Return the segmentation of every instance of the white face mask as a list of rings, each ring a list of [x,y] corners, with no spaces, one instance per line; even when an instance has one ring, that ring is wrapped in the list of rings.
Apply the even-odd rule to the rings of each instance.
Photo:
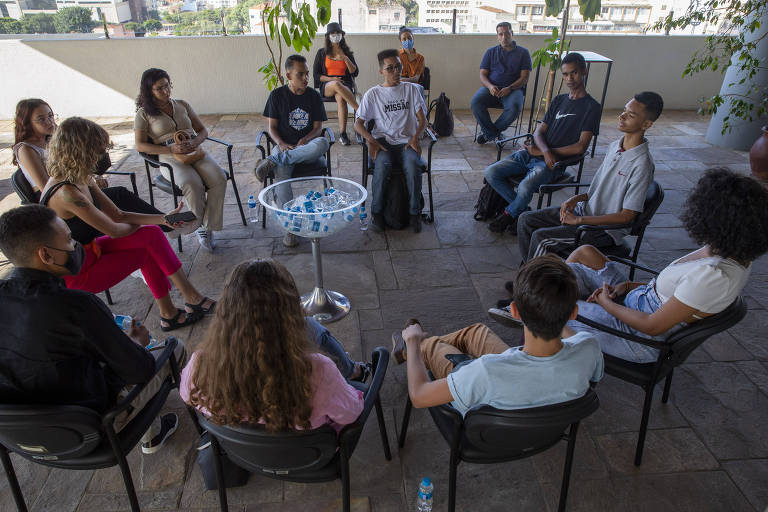
[[[342,35],[337,33],[338,34],[331,34],[329,37],[329,39],[332,43],[337,44],[341,42],[343,36]]]

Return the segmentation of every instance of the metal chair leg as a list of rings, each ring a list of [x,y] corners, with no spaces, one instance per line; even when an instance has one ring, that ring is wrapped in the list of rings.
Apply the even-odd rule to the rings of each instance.
[[[674,369],[669,374],[665,380],[665,383],[662,398],[662,403],[667,403],[668,401]]]
[[[408,396],[406,403],[399,436],[398,439],[398,444],[399,448],[403,448],[405,442],[409,421],[412,409],[412,404]]]
[[[558,508],[558,512],[564,512],[566,507],[567,497],[571,472],[576,439],[579,425],[578,422],[571,425],[568,435],[568,440],[567,451],[562,478],[561,489]]]
[[[342,495],[343,509],[342,507],[343,512],[350,512],[351,507],[350,500],[350,487],[349,464],[348,459],[343,454],[340,459],[341,471]]]
[[[110,293],[110,290],[108,289],[104,291],[106,298],[109,305],[114,305],[114,303]]]
[[[4,468],[17,508],[19,512],[27,512],[27,508],[24,499],[16,474],[9,456],[8,450],[4,446],[0,445],[0,459]]]
[[[116,454],[121,473],[123,478],[132,512],[140,512],[140,509],[137,497],[130,470],[125,455],[121,450]]]
[[[211,446],[214,452],[215,468],[220,506],[220,510],[223,512],[228,512],[228,506],[226,488],[221,457],[221,452],[219,444],[215,437],[211,434]]]
[[[457,472],[459,461],[458,454],[452,450],[449,465],[450,465],[449,474],[449,493],[448,512],[455,512],[456,498],[456,492]]]
[[[385,422],[382,407],[381,402],[379,397],[377,397],[374,403],[376,409],[376,413],[385,456],[386,461],[391,461],[391,454]]]
[[[640,427],[634,463],[636,467],[641,465],[645,439],[646,435],[652,401],[654,386],[650,385],[646,390]]]

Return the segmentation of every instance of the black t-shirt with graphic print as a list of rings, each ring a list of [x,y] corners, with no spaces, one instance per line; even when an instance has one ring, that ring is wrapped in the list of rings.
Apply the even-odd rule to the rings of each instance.
[[[545,134],[545,140],[550,148],[557,148],[571,145],[577,143],[583,130],[592,132],[593,136],[598,134],[601,114],[601,105],[588,94],[581,98],[572,101],[567,94],[560,94],[553,99],[542,121],[547,124],[547,130]]]
[[[287,84],[274,90],[270,93],[263,112],[264,117],[278,119],[278,132],[280,136],[286,143],[294,145],[312,130],[314,121],[326,121],[327,117],[320,95],[315,89],[307,88],[303,94],[297,95],[291,92]]]

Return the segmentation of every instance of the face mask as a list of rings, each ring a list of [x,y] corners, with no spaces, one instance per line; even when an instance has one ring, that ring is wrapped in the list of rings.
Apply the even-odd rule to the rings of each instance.
[[[402,47],[406,50],[410,50],[414,47],[414,43],[413,39],[407,39],[403,41],[402,42]]]
[[[329,39],[332,43],[336,44],[340,43],[343,37],[341,34],[331,34],[329,37]]]
[[[84,249],[80,242],[75,241],[75,248],[72,250],[66,250],[45,246],[47,248],[67,253],[68,257],[64,264],[54,264],[64,267],[69,271],[71,275],[77,275],[82,267],[84,259]]]

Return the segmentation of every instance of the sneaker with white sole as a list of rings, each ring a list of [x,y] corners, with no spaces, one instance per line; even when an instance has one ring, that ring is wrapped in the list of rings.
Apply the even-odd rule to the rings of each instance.
[[[261,160],[259,164],[255,167],[254,172],[258,180],[263,182],[268,175],[276,168],[277,164],[268,157]]]
[[[292,247],[296,247],[299,243],[298,237],[292,233],[288,232],[287,231],[283,239],[283,245],[290,248]]]
[[[522,328],[523,326],[522,321],[512,316],[510,312],[509,306],[502,308],[490,308],[488,311],[489,316],[494,320],[504,325],[509,327],[513,327]]]
[[[179,421],[178,416],[174,413],[169,413],[164,415],[160,418],[161,428],[160,432],[148,442],[142,443],[141,449],[144,454],[151,454],[156,452],[161,449],[166,440],[177,430]]]
[[[210,253],[212,253],[216,245],[214,238],[214,232],[201,227],[196,232],[197,238],[200,245],[203,249]]]

